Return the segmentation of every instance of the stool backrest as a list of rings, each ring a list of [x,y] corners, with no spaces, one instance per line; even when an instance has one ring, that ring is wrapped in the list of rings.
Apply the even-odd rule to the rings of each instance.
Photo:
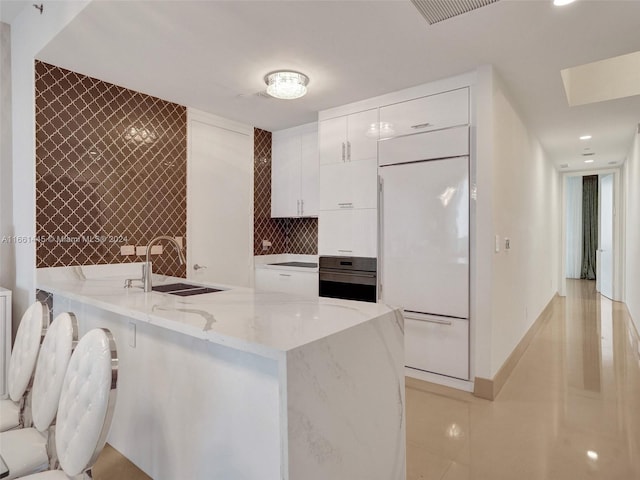
[[[30,383],[36,363],[41,342],[49,322],[49,308],[44,304],[37,301],[27,309],[22,318],[18,328],[9,364],[8,375],[8,388],[10,399],[17,403],[24,395]]]
[[[115,406],[118,371],[118,363],[116,347],[111,332],[106,329],[95,329],[88,332],[80,339],[70,359],[64,379],[58,408],[56,434],[56,448],[60,464],[65,473],[70,476],[77,476],[92,466],[105,444]]]
[[[49,326],[44,340],[40,349],[36,366],[32,391],[32,414],[34,427],[41,431],[45,431],[55,419],[57,411],[64,378],[70,358],[77,341],[78,330],[76,316],[72,313],[66,312],[58,315]]]

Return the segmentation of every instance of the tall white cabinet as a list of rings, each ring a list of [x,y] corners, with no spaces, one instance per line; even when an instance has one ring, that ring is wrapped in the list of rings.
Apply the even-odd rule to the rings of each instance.
[[[271,214],[272,218],[313,217],[318,217],[318,129],[316,122],[272,133],[272,193]]]
[[[7,397],[8,393],[7,380],[8,368],[11,351],[12,322],[11,307],[11,291],[0,287],[0,328],[2,332],[0,347],[0,397],[3,398]]]
[[[319,255],[373,257],[377,257],[377,172],[378,108],[324,119],[319,124],[320,187],[319,198]]]

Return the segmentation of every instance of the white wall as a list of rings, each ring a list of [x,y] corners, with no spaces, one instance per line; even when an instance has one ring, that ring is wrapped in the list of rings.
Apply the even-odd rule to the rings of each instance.
[[[34,8],[27,8],[11,23],[12,147],[12,179],[13,191],[11,206],[3,204],[2,208],[13,208],[13,234],[23,237],[30,238],[35,236],[35,81],[34,60],[38,52],[80,12],[90,1],[74,1],[46,2],[42,15]],[[13,290],[14,310],[14,333],[17,328],[17,320],[35,298],[35,242],[30,241],[15,245],[15,280],[7,286]]]
[[[640,217],[638,213],[640,209],[640,134],[634,136],[634,141],[630,150],[623,168],[624,186],[624,213],[625,217],[624,260],[625,270],[624,274],[625,282],[624,300],[630,312],[637,329],[640,331]]]
[[[491,305],[488,319],[486,309],[477,311],[478,321],[477,329],[486,329],[489,323],[490,341],[490,358],[486,359],[486,348],[479,344],[483,339],[476,334],[476,377],[493,378],[505,361],[557,291],[561,256],[561,181],[559,174],[548,159],[538,140],[530,132],[495,71],[490,69],[480,75],[486,77],[482,96],[489,96],[491,105],[491,121],[478,119],[486,123],[478,136],[491,140],[491,146],[478,153],[478,268],[476,285],[489,293]],[[500,242],[500,253],[494,252],[494,239],[498,234]],[[505,237],[510,239],[511,249],[505,250]],[[490,213],[486,204],[489,197],[491,202]],[[492,263],[486,265],[481,256]],[[490,170],[491,179],[485,178]]]
[[[12,146],[11,111],[11,32],[9,24],[0,23],[0,207],[0,239],[10,237],[13,233],[12,229],[13,219],[11,206],[12,202],[12,160],[11,150]],[[0,243],[0,286],[9,288],[13,287],[15,275],[14,256],[14,250],[11,243]]]

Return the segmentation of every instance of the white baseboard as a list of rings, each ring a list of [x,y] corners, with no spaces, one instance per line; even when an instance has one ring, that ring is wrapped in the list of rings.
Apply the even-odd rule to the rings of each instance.
[[[405,367],[405,375],[409,377],[449,387],[468,392],[473,392],[474,388],[474,383],[472,382],[436,374],[415,369],[409,367]]]

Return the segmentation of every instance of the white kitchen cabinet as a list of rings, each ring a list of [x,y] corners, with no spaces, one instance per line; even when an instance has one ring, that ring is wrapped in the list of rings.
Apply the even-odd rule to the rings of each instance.
[[[0,287],[0,329],[2,332],[2,339],[0,345],[0,398],[5,398],[8,394],[7,382],[8,368],[11,351],[12,323],[11,306],[11,291]]]
[[[296,270],[272,269],[256,267],[255,272],[255,290],[272,291],[299,295],[312,296],[318,296],[318,272],[308,272]]]
[[[321,210],[319,214],[319,255],[371,257],[377,257],[377,209],[341,209],[339,210]]]
[[[321,165],[334,163],[353,162],[377,158],[377,142],[378,136],[376,127],[378,120],[378,109],[373,109],[339,117],[324,120],[319,123],[319,160]]]
[[[312,123],[289,129],[273,132],[272,139],[272,193],[271,216],[275,218],[283,217],[287,218],[298,217],[316,217],[318,212],[318,138],[317,123]]]
[[[377,163],[375,159],[363,161],[320,165],[320,210],[377,208]]]
[[[425,371],[465,380],[469,380],[469,321],[465,319],[460,319],[413,314],[405,311],[405,360],[406,366]]]
[[[419,98],[386,106],[380,108],[380,124],[385,126],[389,133],[381,137],[391,137],[428,131],[469,124],[469,88],[463,88]]]

